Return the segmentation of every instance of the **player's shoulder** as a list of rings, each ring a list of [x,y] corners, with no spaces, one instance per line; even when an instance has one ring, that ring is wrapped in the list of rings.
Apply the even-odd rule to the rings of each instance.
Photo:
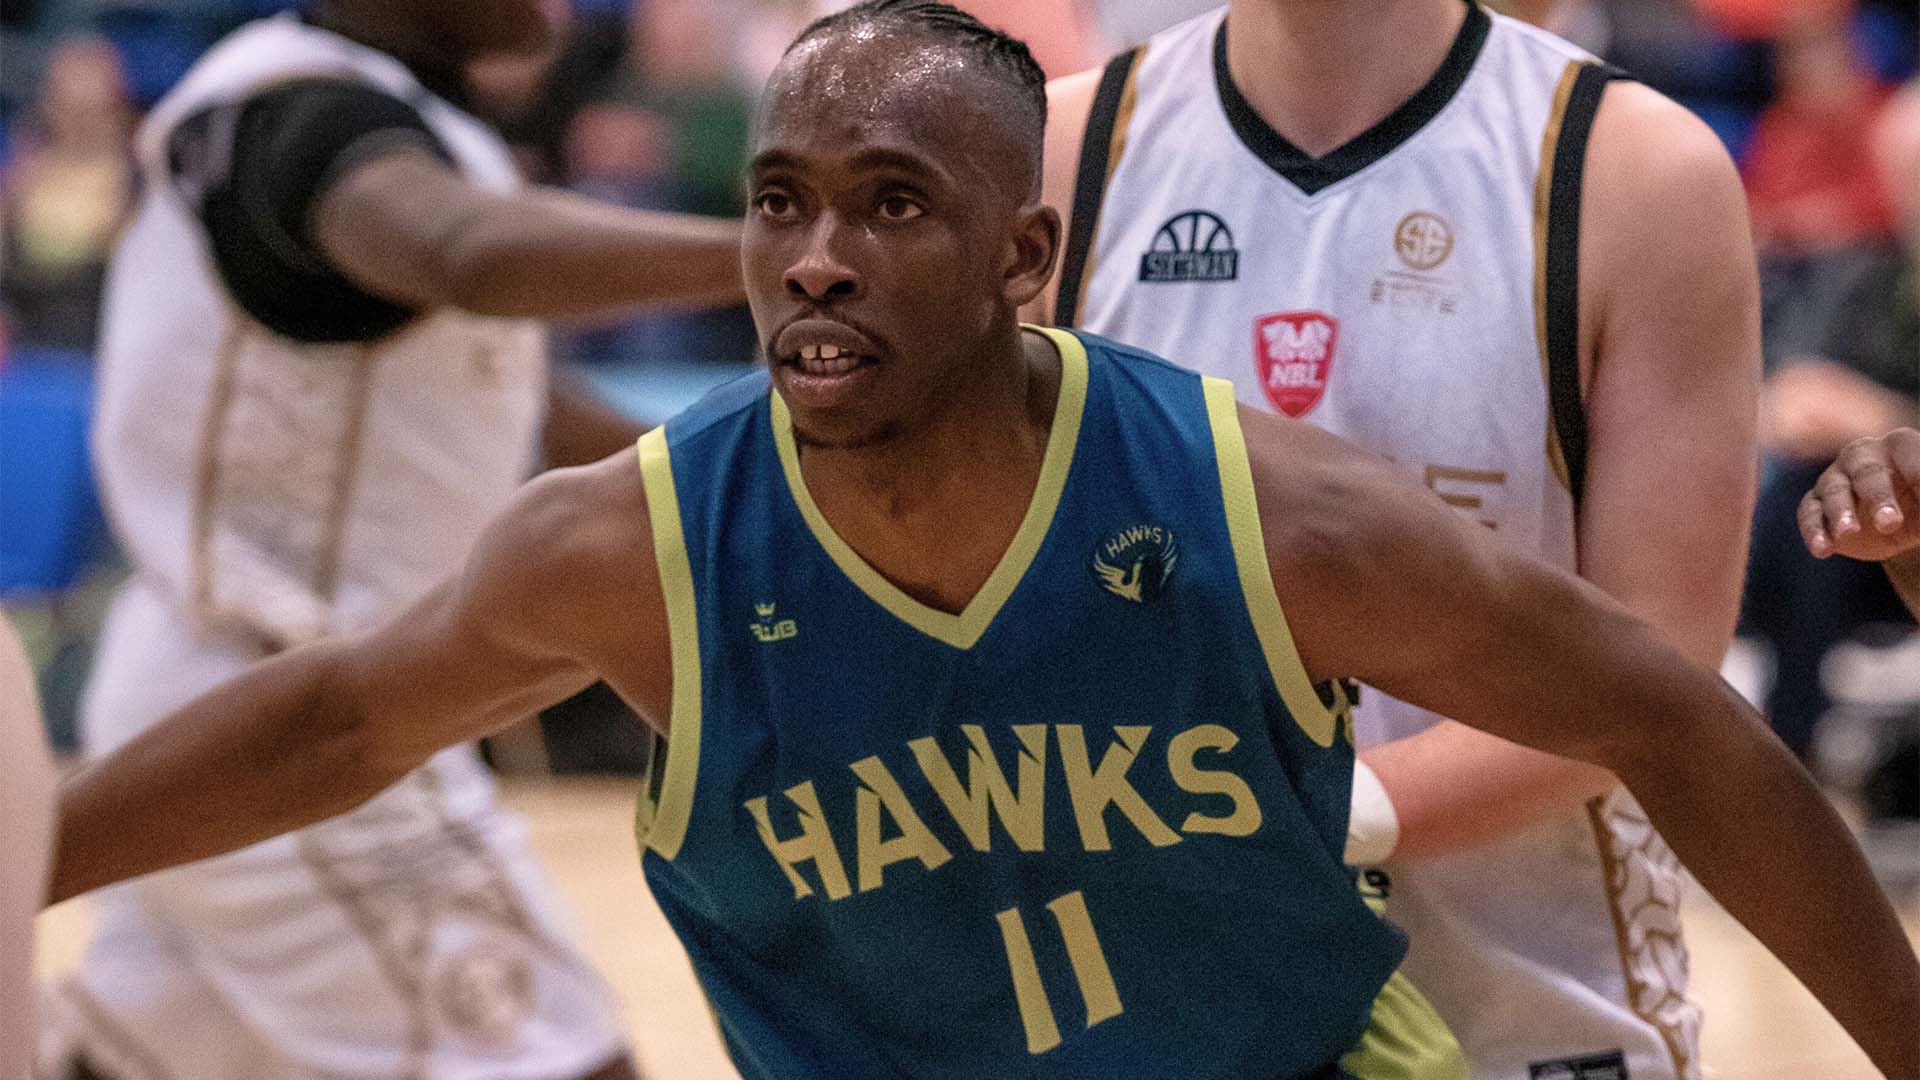
[[[1703,194],[1737,192],[1740,188],[1737,170],[1729,152],[1711,128],[1690,110],[1645,84],[1625,77],[1608,82],[1595,113],[1587,153],[1585,173],[1597,195],[1635,207],[1657,208],[1660,202]]]
[[[1105,365],[1115,381],[1131,385],[1151,396],[1169,393],[1197,393],[1203,377],[1192,369],[1180,365],[1147,350],[1080,329],[1074,329],[1069,332],[1079,340],[1087,355],[1090,365]]]
[[[506,606],[562,612],[597,608],[602,600],[632,601],[634,591],[657,592],[657,584],[644,570],[652,565],[652,534],[647,497],[638,453],[629,448],[591,465],[546,471],[522,487],[480,540],[468,577],[484,579],[488,592]]]
[[[766,406],[771,390],[771,375],[764,366],[757,367],[714,388],[667,422],[666,427],[669,439],[675,448],[698,443],[751,417]]]

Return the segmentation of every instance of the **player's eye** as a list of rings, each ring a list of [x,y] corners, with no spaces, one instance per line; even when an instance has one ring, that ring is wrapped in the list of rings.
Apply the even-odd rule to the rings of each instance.
[[[924,213],[924,207],[912,197],[901,194],[892,194],[882,198],[878,205],[878,216],[884,220],[897,222],[913,220]]]
[[[755,195],[753,201],[754,208],[764,216],[776,219],[784,219],[793,216],[796,211],[794,200],[785,192],[775,189],[767,189]]]

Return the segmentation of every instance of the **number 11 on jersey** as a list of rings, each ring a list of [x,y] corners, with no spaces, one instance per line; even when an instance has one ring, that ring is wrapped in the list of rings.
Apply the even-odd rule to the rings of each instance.
[[[1088,1027],[1122,1013],[1123,1008],[1114,980],[1096,935],[1082,893],[1076,890],[1046,904],[1061,932],[1078,987],[1086,1007]],[[1019,908],[1010,908],[996,914],[1008,957],[1015,993],[1030,1054],[1042,1054],[1060,1044],[1061,1038]]]

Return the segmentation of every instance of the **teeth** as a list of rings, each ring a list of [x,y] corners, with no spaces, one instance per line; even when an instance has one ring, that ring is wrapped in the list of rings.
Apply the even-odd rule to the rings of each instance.
[[[830,360],[835,359],[840,356],[840,350],[838,346],[829,344],[819,346],[819,355],[821,359]]]
[[[803,355],[800,366],[803,371],[815,375],[838,375],[852,370],[860,365],[860,358],[852,353],[829,358],[823,355],[816,358],[808,358]]]
[[[815,345],[805,345],[800,348],[800,355],[803,360],[812,360],[818,358],[822,347]]]

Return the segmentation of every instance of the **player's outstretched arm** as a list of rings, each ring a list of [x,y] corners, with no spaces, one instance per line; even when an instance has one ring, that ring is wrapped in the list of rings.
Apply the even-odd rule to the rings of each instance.
[[[177,711],[67,784],[62,793],[52,898],[57,900],[128,878],[230,851],[346,811],[382,790],[444,747],[485,735],[580,689],[595,673],[607,679],[643,716],[664,717],[670,686],[665,620],[636,456],[629,451],[595,466],[549,473],[530,484],[483,536],[463,571],[372,634],[317,643],[284,654]]]
[[[450,306],[485,315],[553,318],[648,305],[704,306],[741,301],[738,220],[638,211],[539,186],[510,194],[485,192],[426,150],[407,150],[379,156],[347,172],[328,189],[312,210],[313,236],[329,262],[358,286],[385,299],[422,309]]]
[[[1720,680],[1688,662],[1660,633],[1587,583],[1511,551],[1422,490],[1403,483],[1349,445],[1302,425],[1243,411],[1269,558],[1302,660],[1314,678],[1353,677],[1514,742],[1609,769],[1627,785],[1688,869],[1808,986],[1890,1077],[1920,1080],[1920,964],[1847,829],[1807,774],[1754,711]]]
[[[1811,553],[1820,559],[1838,555],[1869,561],[1880,561],[1910,611],[1920,618],[1920,429],[1900,428],[1881,436],[1861,439],[1847,446],[1806,495],[1798,507],[1798,526]]]
[[[1735,167],[1717,137],[1686,110],[1641,84],[1618,81],[1605,90],[1586,153],[1581,215],[1579,354],[1589,445],[1579,516],[1579,573],[1651,624],[1695,663],[1717,667],[1729,642],[1737,614],[1755,486],[1757,396],[1760,383],[1758,285],[1744,195]],[[1414,736],[1372,748],[1363,758],[1380,777],[1398,825],[1397,856],[1433,855],[1483,843],[1548,815],[1574,808],[1615,786],[1605,771],[1498,741],[1457,723],[1443,723]]]

